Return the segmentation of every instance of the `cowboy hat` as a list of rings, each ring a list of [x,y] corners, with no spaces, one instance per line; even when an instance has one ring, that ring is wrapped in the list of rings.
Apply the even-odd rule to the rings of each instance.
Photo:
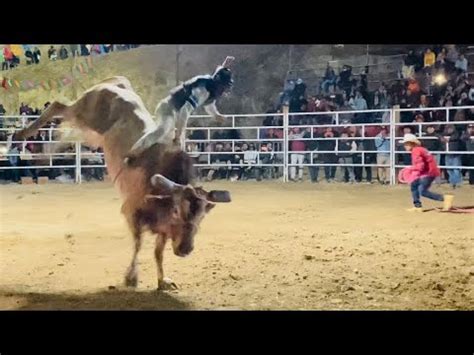
[[[402,141],[400,141],[398,142],[402,144],[409,143],[413,143],[417,145],[421,145],[421,143],[414,134],[406,133],[408,134],[405,134]]]

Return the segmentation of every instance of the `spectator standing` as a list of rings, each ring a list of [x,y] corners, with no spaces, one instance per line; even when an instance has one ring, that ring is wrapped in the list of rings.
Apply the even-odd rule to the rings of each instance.
[[[336,75],[334,70],[330,65],[328,61],[324,77],[321,85],[321,89],[325,92],[327,93],[328,91],[329,86],[332,85],[336,84],[337,79],[337,75]]]
[[[80,47],[80,55],[83,56],[89,56],[90,54],[90,50],[88,46],[89,45],[81,44]]]
[[[33,58],[33,54],[29,45],[23,45],[24,52],[26,59],[26,64],[29,65],[33,64],[34,62]]]
[[[273,149],[272,143],[265,143],[261,145],[259,159],[260,164],[273,164],[275,159]],[[259,181],[263,178],[273,178],[275,174],[275,170],[270,166],[264,166],[256,169],[257,181]]]
[[[49,60],[54,61],[57,59],[57,52],[55,48],[51,45],[49,49],[48,50],[48,56]]]
[[[349,102],[353,110],[367,110],[368,108],[366,100],[365,100],[360,91],[356,91],[355,97],[350,99]],[[368,117],[367,113],[356,113],[354,116],[353,123],[367,123],[366,118]]]
[[[344,177],[347,173],[349,179],[345,182],[355,183],[354,166],[350,165],[354,163],[353,159],[353,155],[357,148],[357,144],[354,140],[349,138],[348,132],[343,132],[340,137],[341,137],[338,143],[338,151],[339,163],[345,164],[347,166],[342,167],[343,175]]]
[[[317,139],[313,139],[315,140],[310,140],[306,141],[307,149],[307,150],[311,152],[309,158],[309,163],[314,164],[320,163],[320,157],[317,153],[319,144]],[[318,182],[319,166],[309,166],[308,168],[311,182],[314,183]],[[317,128],[313,128],[313,136],[317,138]]]
[[[80,52],[80,50],[79,45],[75,44],[70,44],[72,45],[69,45],[70,52],[72,57],[74,57],[79,56]]]
[[[242,151],[244,152],[243,159],[243,163],[244,167],[243,172],[243,179],[247,179],[251,177],[251,175],[254,170],[256,163],[257,163],[258,153],[256,150],[255,145],[253,144],[248,145],[248,150],[245,143],[242,147]]]
[[[3,48],[4,62],[3,64],[2,62],[2,70],[7,70],[11,68],[12,67],[13,59],[13,53],[8,45],[7,45]]]
[[[381,185],[385,184],[389,184],[390,180],[390,167],[381,165],[390,165],[390,138],[388,137],[388,133],[387,128],[383,127],[379,134],[375,137],[375,145],[377,152],[378,177],[378,178]]]
[[[68,52],[65,46],[63,44],[60,48],[59,55],[59,59],[63,60],[68,58]]]
[[[320,138],[325,138],[319,141],[318,146],[319,151],[324,151],[320,154],[323,164],[337,164],[338,158],[335,152],[336,148],[336,142],[334,139],[336,135],[332,128],[328,127]],[[327,182],[330,183],[334,181],[337,167],[335,166],[324,166],[325,177]],[[329,152],[333,151],[333,153]]]
[[[443,134],[444,136],[443,140],[446,144],[446,152],[458,152],[462,150],[461,139],[459,132],[451,125],[447,125],[445,130]],[[460,186],[462,182],[461,168],[448,168],[447,170],[449,183],[454,189]],[[460,154],[452,153],[447,153],[445,157],[445,165],[448,167],[458,167],[462,165],[461,158]]]
[[[435,64],[436,58],[435,53],[431,51],[432,50],[428,48],[425,52],[424,57],[424,67],[425,69],[429,69]]]
[[[472,168],[474,168],[474,123],[473,125],[472,123],[468,125],[467,129],[463,134],[461,138],[463,142],[464,140],[465,146],[467,151],[472,152],[471,154],[467,154],[466,157],[466,166],[468,166]],[[474,169],[469,169],[471,170],[468,170],[469,179],[469,183],[470,185],[474,185]]]
[[[455,63],[455,67],[460,74],[466,74],[468,69],[468,62],[464,54],[461,54]]]
[[[0,51],[0,61],[1,71],[9,69],[8,68],[8,64],[5,59],[3,47]]]
[[[21,143],[15,143],[17,144],[12,144],[9,150],[8,151],[9,157],[8,155],[8,160],[11,167],[18,167],[19,165],[19,156],[21,149]],[[20,178],[20,170],[18,169],[14,169],[10,170],[10,179],[14,182],[19,182]]]
[[[402,75],[404,79],[412,78],[414,76],[415,66],[417,63],[418,59],[413,50],[410,50],[404,61],[404,65],[402,68]]]
[[[288,137],[290,145],[290,152],[291,150],[290,158],[292,166],[290,168],[290,181],[296,181],[296,169],[298,165],[298,180],[302,182],[303,175],[303,171],[304,155],[303,151],[306,151],[305,142],[300,138],[303,138],[305,132],[302,132],[300,128],[296,127],[291,130],[291,131]]]
[[[431,152],[438,166],[440,165],[441,161],[441,154],[435,152],[439,152],[443,150],[439,133],[437,133],[434,125],[430,125],[426,127],[426,132],[424,136],[426,139],[422,139],[422,146]],[[440,175],[435,180],[435,182],[440,183]]]
[[[386,89],[384,83],[381,83],[381,84],[374,94],[374,108],[379,109],[387,109],[389,104],[388,99],[388,94]]]
[[[39,48],[37,47],[35,47],[33,53],[33,61],[35,64],[39,64],[41,59],[41,52]]]

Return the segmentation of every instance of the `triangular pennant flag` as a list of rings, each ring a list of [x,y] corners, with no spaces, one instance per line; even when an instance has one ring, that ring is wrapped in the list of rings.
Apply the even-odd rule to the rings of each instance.
[[[14,85],[13,84],[12,79],[8,79],[8,84],[10,88]]]
[[[7,79],[5,78],[3,78],[1,85],[4,89],[8,89],[7,86]]]
[[[35,87],[35,83],[33,81],[29,80],[27,84],[28,84],[29,88],[34,88]]]
[[[18,80],[14,80],[14,85],[15,83],[16,88],[20,88],[20,84]]]
[[[46,82],[45,81],[41,81],[40,84],[43,89],[48,90],[48,87]]]
[[[78,69],[81,75],[82,74],[84,73],[84,68],[83,70],[82,64],[79,63],[78,65]]]

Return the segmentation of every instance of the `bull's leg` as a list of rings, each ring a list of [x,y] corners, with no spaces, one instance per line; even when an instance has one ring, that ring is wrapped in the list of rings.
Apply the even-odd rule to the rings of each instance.
[[[22,140],[35,135],[39,129],[46,125],[48,122],[52,121],[55,116],[60,116],[59,119],[64,119],[65,114],[69,106],[63,104],[55,101],[42,113],[40,117],[24,129],[20,131],[15,134],[15,138]]]
[[[138,272],[137,268],[138,254],[141,248],[142,241],[142,237],[140,228],[136,222],[132,227],[133,231],[134,243],[134,251],[131,263],[127,270],[125,277],[125,285],[128,287],[136,287],[138,283]]]
[[[162,235],[158,235],[156,239],[155,254],[155,258],[157,265],[158,286],[158,290],[164,290],[177,289],[177,285],[170,279],[164,277],[163,266],[163,253],[166,242],[166,238]]]

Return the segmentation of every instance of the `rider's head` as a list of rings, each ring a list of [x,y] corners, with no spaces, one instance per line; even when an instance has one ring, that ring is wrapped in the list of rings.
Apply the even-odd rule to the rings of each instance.
[[[233,85],[232,72],[227,68],[223,67],[223,68],[218,69],[213,76],[213,80],[215,84],[216,90],[216,94],[219,96],[225,93],[230,91]]]

